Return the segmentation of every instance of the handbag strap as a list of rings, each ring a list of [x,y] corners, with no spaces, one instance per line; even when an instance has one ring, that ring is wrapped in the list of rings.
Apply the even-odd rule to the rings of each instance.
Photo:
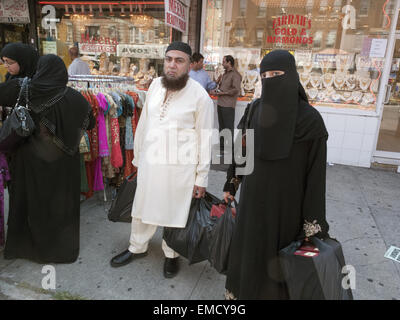
[[[26,104],[25,108],[29,110],[28,106],[29,100],[28,83],[29,78],[28,77],[24,77],[26,78],[20,79],[20,83],[21,87],[17,100],[15,107],[18,107],[23,93],[25,89],[25,100]]]

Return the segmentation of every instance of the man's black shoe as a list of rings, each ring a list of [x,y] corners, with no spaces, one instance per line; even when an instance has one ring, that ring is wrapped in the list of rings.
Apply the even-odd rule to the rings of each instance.
[[[111,259],[110,263],[112,267],[120,267],[128,264],[134,260],[135,259],[143,257],[147,255],[147,252],[141,253],[136,254],[131,252],[128,250],[127,250],[116,256]]]
[[[179,257],[175,258],[165,258],[164,267],[164,277],[167,278],[172,278],[177,275],[177,274],[179,270]]]

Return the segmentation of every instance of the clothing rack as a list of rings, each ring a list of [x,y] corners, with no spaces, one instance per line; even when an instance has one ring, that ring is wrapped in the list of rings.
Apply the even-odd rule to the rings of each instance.
[[[104,87],[104,89],[108,89],[127,90],[135,92],[140,96],[145,97],[145,93],[138,90],[134,83],[135,79],[131,77],[120,76],[104,75],[76,75],[72,76],[69,76],[68,80],[69,84],[68,85],[79,90],[85,90],[85,82],[87,85],[87,89],[92,88],[95,90]],[[104,185],[103,194],[104,202],[108,202],[107,201],[106,185]],[[82,85],[84,86],[82,89]]]
[[[75,75],[73,76],[69,76],[69,81],[73,81],[92,82],[122,82],[135,81],[135,79],[131,77],[118,76],[106,75]]]

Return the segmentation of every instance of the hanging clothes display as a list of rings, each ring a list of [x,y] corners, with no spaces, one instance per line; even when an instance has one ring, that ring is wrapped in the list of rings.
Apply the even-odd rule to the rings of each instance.
[[[126,83],[129,78],[123,77],[99,76],[75,76],[70,78],[69,85],[80,92],[91,105],[96,121],[95,127],[86,133],[81,142],[81,192],[88,198],[92,197],[95,191],[102,191],[108,185],[118,188],[126,177],[136,172],[136,168],[132,164],[134,156],[133,151],[134,136],[140,115],[140,110],[144,104],[146,93],[139,90],[133,85]]]

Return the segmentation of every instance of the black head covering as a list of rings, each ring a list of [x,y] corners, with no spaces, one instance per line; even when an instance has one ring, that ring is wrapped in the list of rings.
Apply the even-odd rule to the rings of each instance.
[[[192,55],[192,51],[190,46],[186,43],[178,41],[174,41],[176,42],[172,42],[168,47],[167,46],[166,53],[171,50],[176,50],[181,51],[189,55],[190,56]]]
[[[21,43],[10,43],[3,48],[0,53],[0,58],[2,59],[5,57],[17,61],[20,67],[20,71],[18,75],[11,75],[7,72],[6,79],[9,80],[15,78],[29,77],[30,78],[32,77],[36,70],[37,63],[39,58],[39,55],[35,49],[29,45]]]
[[[61,58],[53,54],[49,54],[41,57],[38,62],[37,66],[37,70],[32,79],[30,85],[30,98],[33,108],[37,108],[41,105],[46,103],[53,98],[65,91],[68,80],[68,73],[65,64]]]
[[[295,58],[288,51],[282,50],[277,50],[271,52],[264,57],[260,65],[260,73],[267,71],[280,70],[286,72],[283,75],[271,78],[266,78],[262,79],[262,94],[254,115],[255,141],[255,155],[259,158],[265,160],[274,160],[287,158],[290,154],[293,143],[299,142],[324,136],[328,136],[321,116],[317,110],[310,106],[304,89],[299,81],[299,77],[296,68]]]
[[[90,106],[83,96],[78,92],[66,86],[68,81],[68,74],[63,60],[56,55],[48,54],[39,59],[37,72],[33,77],[29,86],[30,108],[35,112],[35,118],[53,134],[53,142],[65,152],[72,155],[77,152],[81,136],[84,130],[88,129],[89,123],[89,117],[92,111]]]

